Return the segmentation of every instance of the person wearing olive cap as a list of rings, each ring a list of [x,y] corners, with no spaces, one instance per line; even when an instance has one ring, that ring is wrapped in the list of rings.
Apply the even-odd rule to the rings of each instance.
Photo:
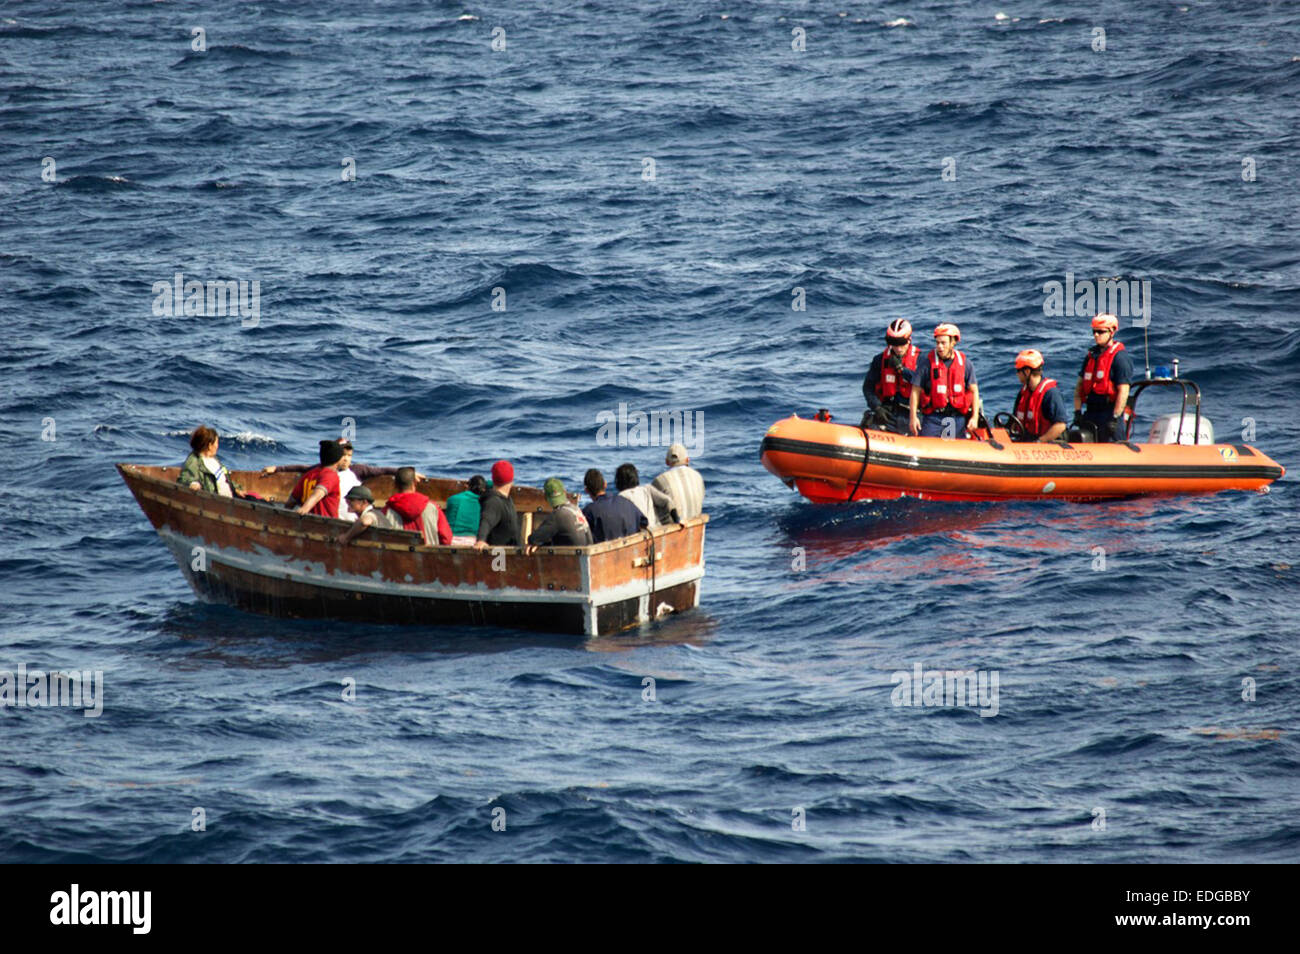
[[[509,495],[513,487],[514,475],[513,465],[509,461],[501,460],[492,465],[491,476],[493,487],[482,497],[479,525],[474,548],[481,551],[486,550],[490,547],[519,547],[523,542],[520,537],[519,520],[515,506]]]
[[[373,493],[366,486],[360,485],[350,489],[346,495],[345,502],[355,521],[344,533],[335,538],[334,543],[345,545],[372,526],[389,527],[389,522],[380,519],[381,512],[374,507]]]
[[[544,483],[543,490],[547,500],[553,509],[528,538],[528,554],[534,553],[539,546],[587,546],[593,543],[592,533],[586,518],[577,506],[569,502],[563,482],[557,478],[550,478]]]

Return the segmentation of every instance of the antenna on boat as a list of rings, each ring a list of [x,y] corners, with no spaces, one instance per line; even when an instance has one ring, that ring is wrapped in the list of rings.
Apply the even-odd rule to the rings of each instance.
[[[1146,371],[1146,379],[1151,380],[1151,370],[1149,354],[1149,334],[1148,332],[1150,321],[1148,317],[1143,327],[1144,335],[1144,344]]]

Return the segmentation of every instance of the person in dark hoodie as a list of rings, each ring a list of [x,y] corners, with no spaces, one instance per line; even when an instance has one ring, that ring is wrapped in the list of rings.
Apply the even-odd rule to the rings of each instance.
[[[452,538],[451,528],[441,510],[425,495],[415,491],[416,471],[411,467],[400,467],[394,478],[394,492],[388,499],[384,509],[391,521],[395,519],[399,523],[398,528],[421,533],[426,545],[450,545]]]

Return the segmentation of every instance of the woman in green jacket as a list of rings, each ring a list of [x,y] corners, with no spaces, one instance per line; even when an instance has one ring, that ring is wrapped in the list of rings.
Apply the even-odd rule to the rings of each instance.
[[[241,486],[230,478],[230,472],[216,457],[220,439],[213,429],[201,425],[194,430],[190,437],[192,452],[186,459],[177,478],[178,482],[187,486],[192,490],[204,490],[224,496],[244,497]]]

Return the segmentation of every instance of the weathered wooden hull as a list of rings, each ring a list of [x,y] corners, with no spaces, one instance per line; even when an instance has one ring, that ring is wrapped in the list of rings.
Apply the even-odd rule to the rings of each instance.
[[[267,615],[421,625],[483,625],[601,636],[699,605],[699,586],[704,573],[703,545],[706,516],[637,536],[584,548],[547,547],[530,556],[516,547],[482,553],[467,547],[427,547],[411,532],[372,529],[345,547],[331,541],[347,525],[323,517],[300,516],[278,504],[226,498],[185,488],[175,482],[178,469],[119,464],[119,472],[200,598]],[[284,497],[294,475],[267,477],[248,471],[233,475],[245,488],[269,497]],[[517,488],[513,498],[522,513],[550,510],[534,488]],[[454,481],[428,481],[419,488],[439,503],[464,485]],[[382,499],[391,483],[387,477],[367,482]]]

